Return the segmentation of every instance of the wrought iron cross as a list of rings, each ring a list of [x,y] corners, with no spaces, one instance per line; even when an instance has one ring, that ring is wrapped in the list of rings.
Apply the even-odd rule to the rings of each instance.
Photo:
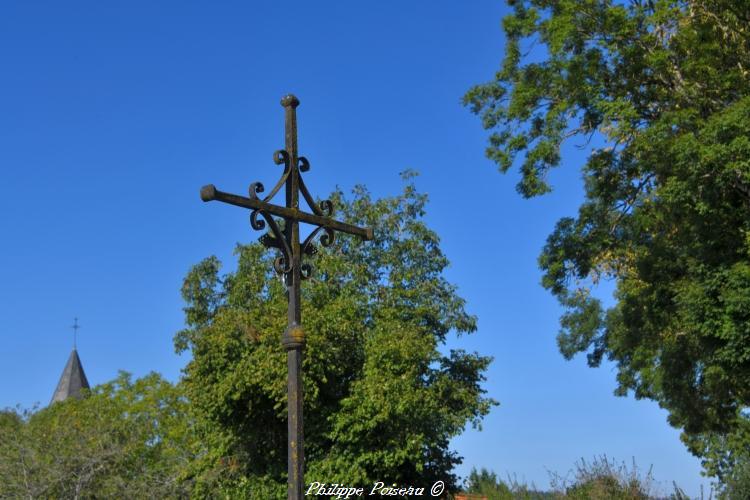
[[[282,337],[282,343],[287,351],[288,375],[288,499],[301,500],[303,496],[304,480],[302,358],[305,341],[305,333],[301,326],[300,289],[301,281],[311,276],[311,266],[303,261],[303,257],[315,254],[314,238],[323,230],[319,244],[329,247],[334,241],[336,230],[359,236],[367,240],[373,239],[372,228],[362,228],[332,219],[334,205],[328,200],[315,203],[300,174],[309,170],[310,165],[307,159],[298,155],[296,111],[299,101],[294,95],[287,95],[280,101],[285,110],[285,149],[274,153],[274,163],[284,166],[284,172],[269,194],[261,199],[258,195],[264,191],[264,186],[258,181],[250,185],[248,198],[219,191],[212,184],[201,188],[201,199],[206,202],[216,200],[252,210],[250,219],[253,230],[261,230],[268,226],[272,234],[265,234],[259,239],[265,247],[279,249],[280,255],[274,262],[274,269],[284,277],[288,296],[288,326]],[[300,243],[299,225],[301,221],[318,227]],[[269,203],[284,185],[287,196],[285,206]],[[309,207],[312,213],[299,210],[300,193]],[[279,227],[273,216],[278,216],[284,220],[283,228]]]

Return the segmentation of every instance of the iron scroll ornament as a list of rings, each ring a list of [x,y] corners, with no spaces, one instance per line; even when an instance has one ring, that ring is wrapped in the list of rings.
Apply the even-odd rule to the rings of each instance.
[[[336,230],[359,236],[367,240],[373,240],[373,228],[362,228],[338,221],[332,218],[334,208],[330,199],[316,203],[299,173],[309,171],[310,165],[305,157],[299,157],[294,174],[297,188],[304,198],[312,213],[302,211],[294,207],[273,204],[269,202],[285,184],[289,184],[292,173],[291,156],[284,149],[274,152],[274,163],[284,165],[284,172],[272,190],[262,200],[258,195],[266,190],[261,182],[255,182],[250,185],[248,198],[220,191],[212,183],[201,188],[201,199],[205,202],[216,200],[252,210],[250,218],[251,227],[256,230],[264,230],[267,225],[271,231],[258,239],[267,248],[276,248],[281,254],[274,262],[274,270],[288,278],[293,269],[294,253],[283,231],[273,216],[281,217],[287,223],[292,220],[317,226],[299,246],[300,277],[307,280],[312,274],[312,265],[302,262],[303,256],[313,256],[317,251],[314,240],[317,235],[323,232],[319,240],[321,246],[328,247],[334,243]]]
[[[271,231],[258,239],[267,248],[274,248],[280,251],[281,255],[274,260],[274,268],[277,273],[285,275],[291,271],[293,266],[292,251],[277,222],[263,207],[252,210],[250,217],[251,227],[255,230],[264,230],[267,224]],[[269,203],[286,182],[291,172],[290,156],[286,150],[277,150],[273,156],[274,163],[278,165],[284,164],[284,172],[270,193],[261,199],[257,196],[264,191],[264,185],[260,182],[253,182],[249,188],[249,198],[264,203]],[[310,162],[304,157],[299,157],[297,168],[299,190],[313,214],[322,217],[332,217],[334,212],[333,203],[329,200],[324,200],[316,203],[306,186],[300,172],[306,172],[310,170]],[[324,247],[330,247],[335,242],[335,232],[330,227],[318,226],[312,231],[300,245],[301,257],[315,255],[318,251],[314,243],[315,238],[321,231],[325,232],[319,239],[320,245]],[[301,279],[308,279],[312,274],[312,266],[308,263],[300,262],[300,269]]]

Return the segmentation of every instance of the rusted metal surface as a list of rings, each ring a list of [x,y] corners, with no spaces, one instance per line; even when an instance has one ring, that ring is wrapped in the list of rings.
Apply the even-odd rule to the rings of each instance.
[[[259,239],[267,248],[276,248],[281,254],[274,263],[275,270],[284,276],[288,294],[288,325],[281,340],[287,351],[288,377],[288,499],[301,500],[303,496],[304,482],[304,445],[303,420],[302,362],[306,336],[301,324],[300,290],[302,281],[311,275],[311,266],[303,261],[303,257],[315,254],[315,238],[322,232],[318,244],[329,247],[334,241],[334,230],[358,236],[368,240],[374,239],[372,228],[362,228],[332,219],[333,205],[328,199],[316,204],[299,173],[309,170],[310,162],[298,154],[296,109],[300,102],[293,94],[282,97],[281,103],[285,110],[285,149],[274,152],[274,163],[284,166],[284,172],[268,195],[261,199],[257,196],[264,191],[264,186],[257,181],[250,185],[248,197],[223,192],[210,185],[204,186],[199,193],[203,201],[219,201],[251,210],[251,226],[256,230],[262,230],[268,225],[271,234],[265,234]],[[300,243],[299,226],[301,222],[318,226],[304,241]],[[285,206],[269,203],[282,187],[285,187]],[[299,207],[300,193],[309,207],[312,213],[301,211]],[[284,220],[283,231],[272,217],[277,216]]]
[[[204,201],[211,201],[216,200],[237,206],[254,210],[261,210],[266,213],[284,218],[290,218],[310,224],[319,226],[323,228],[329,228],[358,236],[368,240],[373,239],[372,228],[363,228],[338,221],[325,216],[307,213],[300,210],[277,205],[264,202],[256,198],[250,198],[223,192],[218,190],[212,185],[206,185],[201,190],[201,199]]]

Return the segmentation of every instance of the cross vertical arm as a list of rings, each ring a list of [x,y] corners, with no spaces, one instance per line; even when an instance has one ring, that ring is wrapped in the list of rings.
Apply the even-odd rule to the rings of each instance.
[[[302,371],[303,351],[305,344],[305,334],[301,324],[301,253],[299,237],[299,218],[291,217],[285,220],[284,236],[291,251],[291,271],[285,274],[288,300],[287,327],[282,337],[282,344],[287,352],[288,379],[287,388],[288,412],[288,500],[302,500],[304,485],[303,390]],[[282,98],[281,103],[285,110],[285,146],[291,167],[286,183],[286,207],[296,211],[299,206],[299,180],[296,109],[300,102],[294,95],[288,95]]]

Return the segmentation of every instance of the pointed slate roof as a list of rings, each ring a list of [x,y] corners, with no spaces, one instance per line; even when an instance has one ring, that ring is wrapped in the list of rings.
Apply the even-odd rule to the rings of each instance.
[[[76,349],[74,347],[63,371],[56,389],[54,393],[50,404],[59,401],[63,401],[69,397],[80,397],[80,393],[81,389],[86,389],[90,387],[82,366],[81,362]]]

